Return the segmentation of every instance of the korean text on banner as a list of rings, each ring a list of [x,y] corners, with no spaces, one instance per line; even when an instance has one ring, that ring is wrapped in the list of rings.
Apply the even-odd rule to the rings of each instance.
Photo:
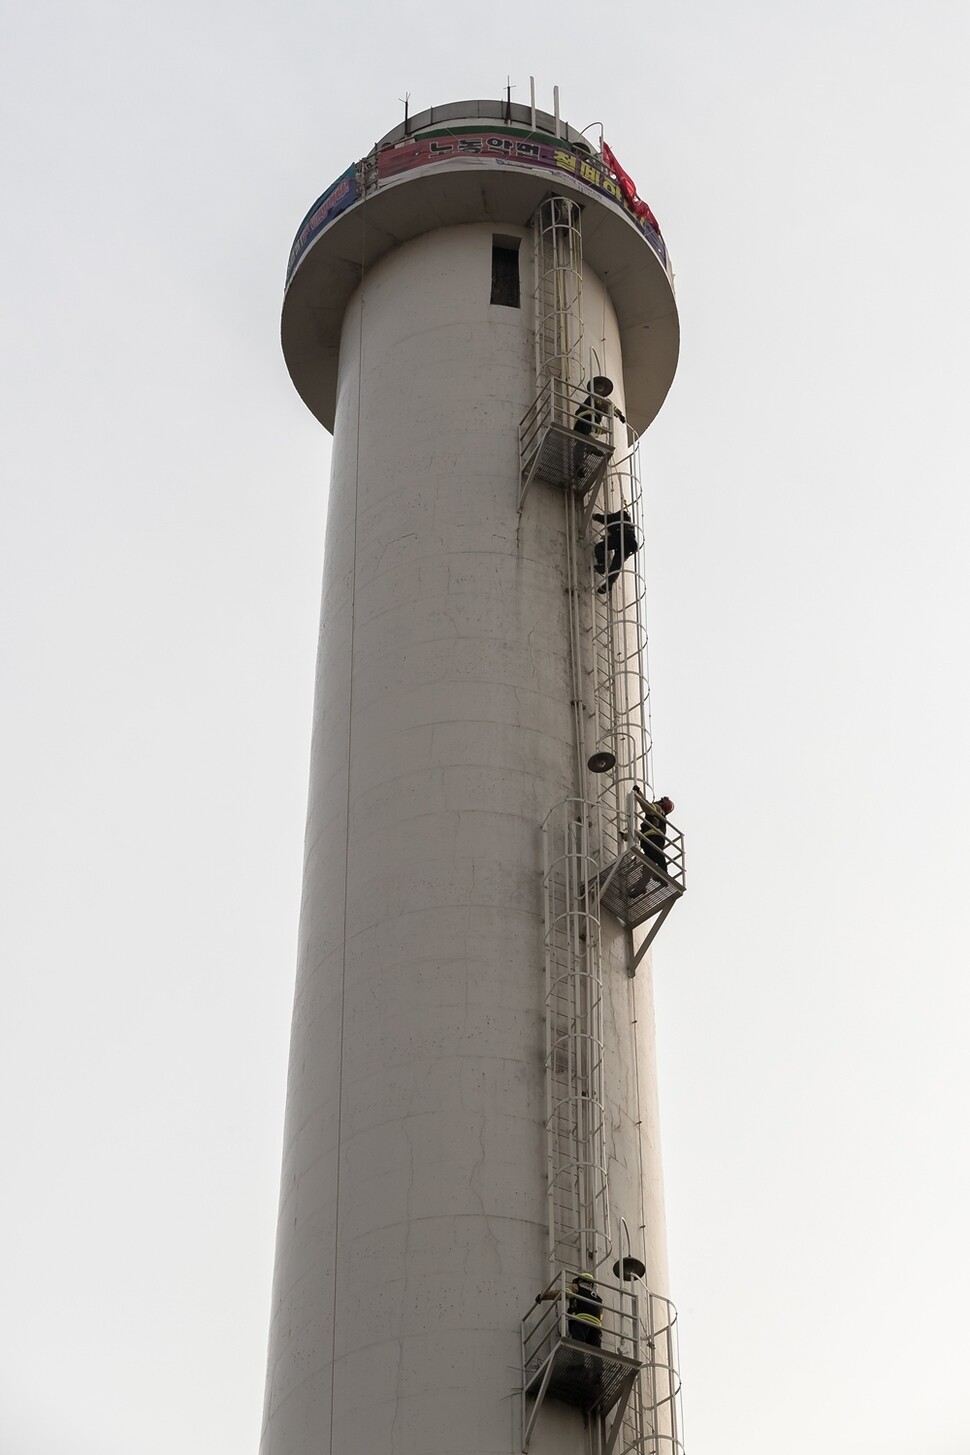
[[[286,281],[288,285],[307,247],[328,224],[355,201],[358,195],[356,164],[352,164],[316,202],[301,227],[293,244],[287,266]]]

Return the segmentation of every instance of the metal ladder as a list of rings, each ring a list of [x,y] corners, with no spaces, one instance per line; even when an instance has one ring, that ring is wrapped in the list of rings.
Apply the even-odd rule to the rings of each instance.
[[[553,391],[561,411],[570,393],[581,385],[584,379],[582,304],[582,246],[579,203],[562,196],[550,196],[540,206],[533,219],[535,350],[536,375],[539,392],[548,384],[563,386]],[[569,424],[570,419],[556,421]]]
[[[592,855],[587,803],[582,690],[580,582],[585,576],[578,554],[577,506],[573,491],[566,489],[567,563],[578,795],[555,807],[543,826],[544,853],[547,1194],[550,1262],[555,1266],[596,1267],[607,1257],[610,1247],[603,1064],[603,991],[599,925],[590,891],[598,866]],[[582,303],[582,247],[579,204],[565,197],[552,195],[541,204],[533,219],[536,377],[539,393],[550,401],[551,423],[571,431],[575,399],[584,382]],[[567,443],[567,464],[573,461],[572,445]]]
[[[596,540],[606,542],[607,527],[601,522],[590,537],[591,514],[628,510],[640,535],[641,491],[636,437],[629,429],[617,439],[613,431],[597,465],[596,491],[569,477],[587,469],[573,433],[577,400],[587,397],[583,348],[580,209],[566,198],[549,197],[534,218],[537,403],[519,426],[522,473],[519,508],[533,477],[563,489],[572,694],[576,760],[575,793],[552,809],[542,825],[544,926],[546,1135],[549,1261],[555,1269],[601,1268],[612,1252],[604,1072],[604,989],[599,890],[604,871],[627,851],[635,832],[632,789],[652,799],[651,730],[646,664],[645,586],[639,550],[626,560],[611,592],[597,590],[608,578],[594,570]],[[682,1455],[673,1306],[643,1289],[638,1346],[646,1356],[615,1426],[590,1425],[591,1450],[605,1440],[611,1455]],[[594,753],[613,755],[614,767],[600,775],[589,764]],[[628,970],[633,973],[638,953],[627,930]],[[525,1446],[537,1413],[535,1408],[524,1432]]]
[[[652,743],[648,678],[646,670],[647,634],[644,579],[639,550],[626,561],[611,591],[600,591],[607,578],[596,573],[591,560],[586,596],[592,604],[587,653],[590,678],[589,735],[598,750],[610,750],[617,761],[613,772],[590,779],[590,791],[596,803],[601,837],[596,847],[604,862],[617,856],[625,847],[626,805],[630,790],[635,786],[652,799]],[[600,513],[604,515],[627,509],[642,540],[639,459],[636,438],[628,428],[624,448],[618,450],[609,467]],[[596,524],[596,541],[602,542],[606,564],[610,563],[606,525]]]
[[[603,991],[600,927],[590,886],[595,884],[598,865],[591,852],[587,803],[578,797],[556,805],[543,825],[543,886],[544,902],[546,1129],[549,1262],[555,1267],[596,1268],[606,1259],[611,1249],[604,1090]]]
[[[543,872],[546,1037],[545,1052],[549,1258],[553,1266],[598,1267],[611,1252],[603,1062],[603,972],[598,884],[601,871],[626,848],[628,795],[631,784],[648,789],[650,741],[648,697],[642,665],[646,641],[643,582],[636,555],[625,566],[611,593],[598,593],[595,587],[606,579],[594,573],[592,555],[580,538],[579,508],[573,495],[566,493],[567,578],[578,794],[555,806],[543,824]],[[626,505],[635,518],[639,507],[639,478],[635,449],[631,446],[609,474],[604,512]],[[600,776],[589,771],[588,758],[593,744],[616,755],[616,769]]]

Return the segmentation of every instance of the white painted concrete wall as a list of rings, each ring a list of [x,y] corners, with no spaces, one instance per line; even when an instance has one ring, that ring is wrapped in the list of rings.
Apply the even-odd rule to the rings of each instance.
[[[534,396],[530,237],[523,229],[504,223],[445,228],[399,247],[369,273],[347,312],[342,337],[312,753],[303,901],[262,1455],[506,1455],[519,1448],[519,1320],[547,1280],[539,824],[551,805],[575,791],[562,499],[544,486],[534,489],[521,519],[517,516],[517,423]],[[618,934],[607,961],[612,1053],[608,1074],[614,1203],[635,1228],[641,1222],[639,1120],[645,1118],[653,1286],[666,1288],[648,978],[637,980],[637,1028]],[[492,233],[521,236],[522,309],[489,304]],[[586,1447],[580,1416],[552,1406],[533,1443],[534,1454],[580,1455]],[[613,312],[598,279],[586,278],[587,317],[604,340],[606,372],[621,380]],[[641,1080],[639,1102],[632,1066],[638,1032]]]

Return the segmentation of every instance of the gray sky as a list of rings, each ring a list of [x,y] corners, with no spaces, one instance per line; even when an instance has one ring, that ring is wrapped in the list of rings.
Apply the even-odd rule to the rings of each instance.
[[[677,273],[684,351],[673,393],[645,443],[656,769],[688,835],[691,891],[657,940],[656,966],[673,1292],[680,1309],[688,1455],[966,1455],[970,1448],[968,937],[967,443],[966,70],[970,24],[964,0],[753,0],[480,9],[362,5],[333,12],[295,0],[58,4],[9,0],[2,10],[2,541],[3,686],[0,1086],[4,1171],[0,1449],[4,1455],[236,1455],[258,1445],[295,950],[329,442],[291,389],[278,347],[278,316],[286,253],[307,207],[334,178],[412,108],[537,85],[577,128],[596,121],[661,221]]]

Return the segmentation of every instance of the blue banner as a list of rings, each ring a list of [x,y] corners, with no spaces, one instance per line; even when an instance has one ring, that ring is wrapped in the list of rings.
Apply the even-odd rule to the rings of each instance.
[[[304,252],[316,236],[337,216],[354,202],[358,195],[356,164],[352,164],[315,203],[302,224],[291,249],[286,272],[286,285],[288,285]]]

